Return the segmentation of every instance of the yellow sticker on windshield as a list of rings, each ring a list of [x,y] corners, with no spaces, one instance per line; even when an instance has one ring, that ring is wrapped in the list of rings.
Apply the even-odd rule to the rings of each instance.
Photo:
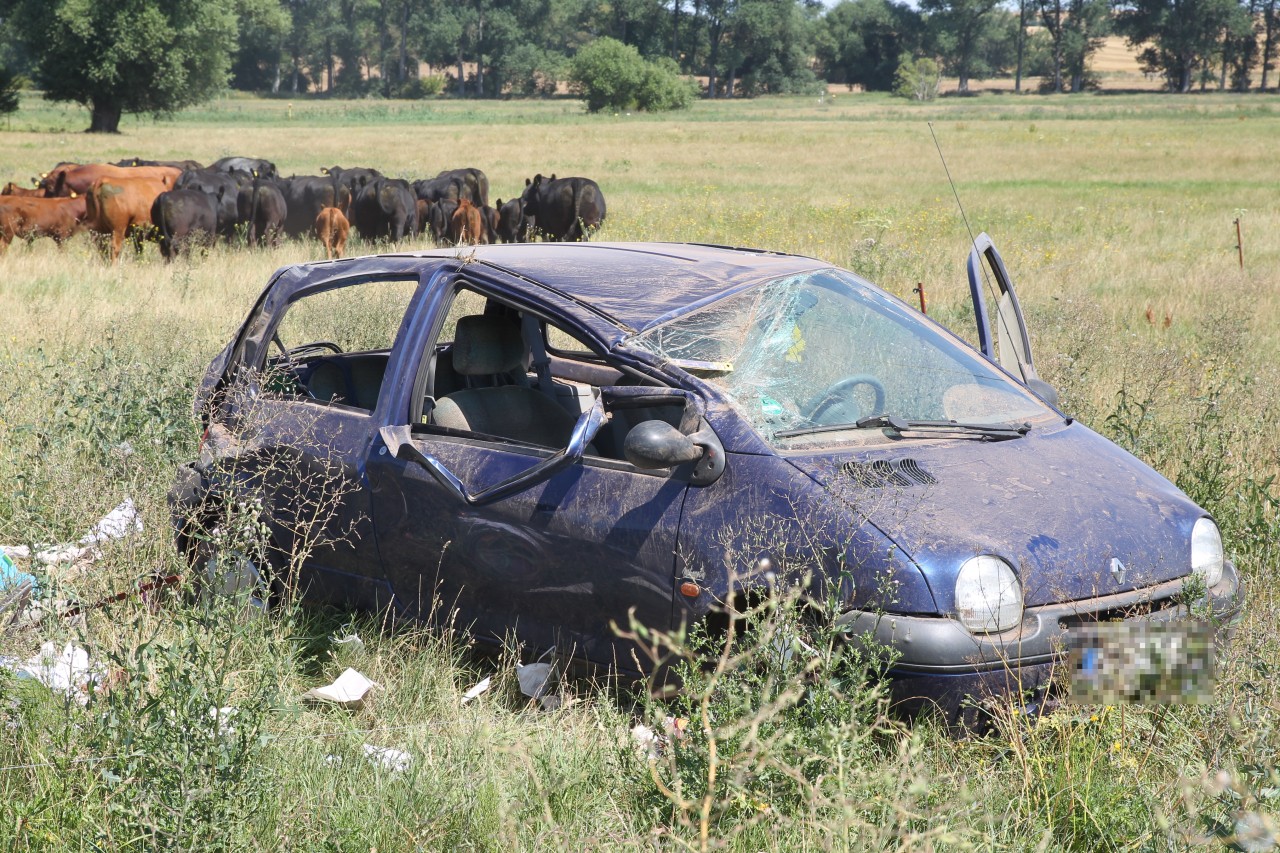
[[[798,324],[792,329],[792,345],[786,355],[786,361],[791,362],[798,362],[802,361],[802,355],[806,347],[803,334]]]

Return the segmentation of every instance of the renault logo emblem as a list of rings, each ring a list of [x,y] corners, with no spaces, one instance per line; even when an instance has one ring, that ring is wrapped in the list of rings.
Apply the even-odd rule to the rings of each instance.
[[[1118,584],[1123,584],[1126,576],[1126,568],[1122,561],[1118,558],[1112,557],[1110,563],[1110,572]]]

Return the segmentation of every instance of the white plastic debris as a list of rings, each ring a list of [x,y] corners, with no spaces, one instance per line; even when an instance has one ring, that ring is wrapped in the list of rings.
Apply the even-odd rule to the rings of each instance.
[[[60,654],[53,641],[42,644],[39,652],[26,661],[8,657],[0,658],[0,665],[11,670],[20,678],[29,678],[40,682],[56,693],[60,693],[74,699],[81,705],[87,704],[90,688],[103,680],[104,674],[100,666],[92,664],[87,651],[68,641]]]
[[[409,753],[389,747],[378,747],[367,743],[362,746],[366,757],[377,766],[395,772],[401,772],[408,769],[412,761],[412,757]]]
[[[644,724],[638,724],[632,727],[630,732],[633,739],[641,756],[650,760],[655,760],[664,754],[673,741],[677,742],[685,738],[689,720],[668,715],[664,720],[665,734],[660,734]]]
[[[210,737],[229,737],[234,736],[236,729],[231,721],[239,712],[235,707],[211,707],[208,715],[213,723]]]
[[[663,739],[649,727],[643,724],[637,724],[629,731],[636,744],[641,756],[650,760],[655,760],[662,755],[664,748]]]
[[[356,633],[349,633],[345,636],[339,637],[337,633],[331,636],[331,645],[336,648],[355,653],[363,653],[365,649],[365,645],[362,639]]]
[[[312,689],[303,694],[303,698],[336,704],[343,708],[354,709],[361,707],[366,696],[373,689],[382,687],[378,684],[370,680],[356,670],[348,667],[332,684]]]
[[[541,699],[547,691],[551,673],[551,663],[534,663],[525,665],[516,664],[516,673],[520,688],[523,694],[534,699]]]
[[[480,696],[490,688],[491,684],[491,676],[483,679],[468,690],[462,697],[461,704],[465,705]]]
[[[142,531],[143,525],[131,498],[127,498],[105,516],[83,537],[75,543],[64,543],[46,547],[36,552],[33,559],[45,565],[73,562],[85,558],[97,558],[98,547],[107,541],[118,540]],[[31,549],[26,546],[0,546],[0,550],[10,558],[32,558]]]

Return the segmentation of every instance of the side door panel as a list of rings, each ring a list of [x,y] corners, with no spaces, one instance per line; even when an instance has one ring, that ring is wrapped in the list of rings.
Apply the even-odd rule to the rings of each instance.
[[[612,625],[626,629],[630,609],[645,624],[664,629],[670,626],[677,530],[687,484],[664,474],[642,473],[622,463],[590,459],[529,490],[485,506],[467,507],[421,467],[377,450],[368,465],[379,544],[399,610],[412,617],[451,619],[492,640],[513,637],[538,649],[553,645],[600,662],[635,669],[630,648],[618,641]],[[540,462],[549,452],[508,444],[431,433],[415,427],[414,441],[423,452],[432,454],[476,490],[506,479]]]
[[[264,397],[255,402],[253,414],[242,423],[257,433],[250,433],[258,450],[253,456],[251,476],[260,477],[269,501],[273,540],[284,553],[304,558],[304,571],[297,577],[298,589],[311,599],[374,608],[386,605],[388,596],[379,592],[381,570],[372,523],[371,506],[364,478],[364,463],[375,432],[372,414],[336,405]]]

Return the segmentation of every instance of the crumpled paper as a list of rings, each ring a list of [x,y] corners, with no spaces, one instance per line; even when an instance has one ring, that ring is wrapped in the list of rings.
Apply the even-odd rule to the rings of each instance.
[[[332,684],[310,690],[303,694],[303,698],[321,702],[331,703],[347,709],[359,709],[372,689],[381,689],[381,685],[370,680],[355,669],[347,668]]]

